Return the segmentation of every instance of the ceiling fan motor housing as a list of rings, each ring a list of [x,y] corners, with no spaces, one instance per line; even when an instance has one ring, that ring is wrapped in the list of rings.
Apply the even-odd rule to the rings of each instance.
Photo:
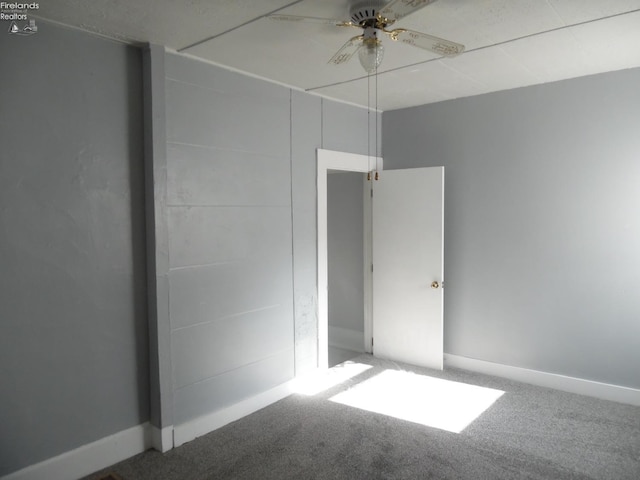
[[[350,18],[353,23],[365,27],[374,27],[376,24],[378,12],[383,8],[386,2],[382,1],[368,0],[366,1],[356,1],[351,4],[349,12]]]

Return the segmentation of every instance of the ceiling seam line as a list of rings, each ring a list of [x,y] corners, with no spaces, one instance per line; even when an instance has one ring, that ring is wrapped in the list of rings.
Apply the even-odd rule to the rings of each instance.
[[[223,35],[225,35],[259,20],[282,10],[290,7],[303,1],[304,0],[296,0],[286,5],[281,7],[280,7],[260,16],[247,21],[241,24],[231,28],[225,31],[204,39],[184,47],[175,50],[179,53],[194,47],[215,39]]]
[[[29,13],[29,18],[33,17],[33,18],[42,22],[51,24],[66,29],[74,31],[81,32],[100,38],[104,40],[114,42],[119,44],[132,46],[138,48],[143,48],[151,42],[139,40],[132,38],[113,36],[103,32],[95,30],[91,30],[83,27],[70,24],[57,20],[48,18],[40,15]]]
[[[633,10],[595,19],[588,20],[543,31],[534,33],[492,44],[479,47],[463,52],[464,54],[504,45],[521,40],[538,36],[562,30],[580,26],[634,13],[640,12],[640,8]],[[425,64],[441,60],[443,56],[387,70],[383,72],[379,72],[378,75],[382,75]],[[367,77],[364,76],[352,79],[311,88],[305,89],[308,92],[342,85],[361,80]]]

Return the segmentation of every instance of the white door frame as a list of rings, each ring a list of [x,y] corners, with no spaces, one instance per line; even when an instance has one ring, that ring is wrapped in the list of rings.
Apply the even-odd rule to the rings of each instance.
[[[376,171],[382,171],[383,163],[382,158],[328,150],[317,149],[317,251],[318,315],[318,368],[323,369],[328,368],[328,249],[327,226],[327,175],[330,170],[366,173]],[[370,189],[364,189],[364,273],[364,350],[371,353],[372,323],[372,312],[371,294],[372,290],[371,257],[371,206]]]

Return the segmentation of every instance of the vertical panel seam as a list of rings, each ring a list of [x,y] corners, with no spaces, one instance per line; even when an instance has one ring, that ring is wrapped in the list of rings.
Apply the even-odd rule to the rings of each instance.
[[[321,119],[320,132],[321,141],[320,144],[321,144],[321,148],[324,149],[324,100],[322,97],[320,100],[321,105],[320,112]]]
[[[289,88],[289,123],[290,129],[289,133],[290,137],[289,142],[290,178],[290,201],[291,223],[291,261],[292,297],[293,329],[293,353],[294,357],[293,366],[294,378],[297,374],[296,361],[297,357],[296,342],[296,325],[297,321],[296,308],[296,292],[295,269],[296,258],[295,253],[294,214],[294,201],[293,168],[293,90]]]

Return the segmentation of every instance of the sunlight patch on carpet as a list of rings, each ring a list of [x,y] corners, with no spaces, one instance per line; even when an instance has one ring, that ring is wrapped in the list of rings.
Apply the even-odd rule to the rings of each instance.
[[[294,387],[294,392],[305,395],[311,396],[343,383],[348,380],[358,375],[371,368],[373,366],[349,361],[342,364],[335,366],[330,369],[316,372],[295,380]]]
[[[330,400],[334,402],[455,433],[461,432],[492,405],[504,392],[499,390],[425,376],[409,372],[393,370],[387,370],[363,382],[348,390],[333,396]]]

